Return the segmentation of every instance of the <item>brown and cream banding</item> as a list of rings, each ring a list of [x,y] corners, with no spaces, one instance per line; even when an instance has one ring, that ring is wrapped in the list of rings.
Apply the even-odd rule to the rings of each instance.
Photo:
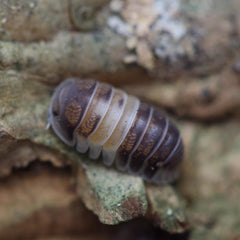
[[[85,79],[71,78],[61,83],[56,89],[53,95],[50,107],[48,111],[48,121],[57,135],[69,146],[75,146],[78,151],[82,153],[88,152],[90,158],[93,159],[99,158],[102,153],[104,165],[111,166],[114,162],[118,169],[130,172],[129,173],[142,176],[146,181],[158,183],[164,183],[173,181],[177,178],[179,171],[179,166],[183,156],[183,143],[179,132],[175,125],[165,116],[158,110],[121,90],[104,83],[101,83],[91,79]]]

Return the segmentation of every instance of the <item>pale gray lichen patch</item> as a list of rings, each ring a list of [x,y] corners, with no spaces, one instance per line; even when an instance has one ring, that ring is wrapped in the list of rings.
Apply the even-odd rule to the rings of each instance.
[[[107,168],[93,161],[86,160],[84,161],[85,169],[85,174],[82,170],[78,175],[78,186],[77,188],[79,193],[87,207],[97,214],[101,222],[108,224],[115,224],[122,221],[126,221],[136,217],[143,216],[145,215],[147,208],[147,204],[145,188],[142,179],[119,172],[111,168]]]
[[[114,29],[115,32],[123,36],[128,38],[132,36],[133,35],[133,31],[130,25],[129,25],[123,21],[120,17],[116,16],[111,16],[110,18],[109,16],[107,23],[108,21],[108,26],[113,29]]]
[[[178,0],[155,0],[154,5],[153,4],[154,9],[157,13],[158,17],[156,21],[153,24],[153,30],[159,32],[163,32],[163,31],[167,32],[176,40],[180,40],[186,33],[187,29],[185,25],[182,20],[177,17],[176,17],[178,12],[180,8],[180,1]]]
[[[126,46],[131,56],[131,61],[128,61],[129,57],[124,58],[124,63],[128,64],[132,63],[136,63],[148,70],[152,71],[155,66],[155,57],[165,61],[176,62],[184,53],[184,48],[182,45],[181,40],[184,38],[188,31],[187,26],[179,16],[179,14],[181,8],[179,0],[143,0],[139,1],[133,0],[130,1],[126,0],[111,0],[110,7],[111,13],[108,19],[108,26],[114,31],[125,38],[126,38]],[[136,42],[136,45],[129,44],[133,38]],[[136,57],[132,57],[134,53]]]

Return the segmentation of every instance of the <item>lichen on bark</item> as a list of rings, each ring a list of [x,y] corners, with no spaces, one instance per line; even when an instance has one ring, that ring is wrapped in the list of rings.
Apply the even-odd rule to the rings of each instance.
[[[183,239],[236,239],[239,235],[239,193],[238,189],[239,175],[239,123],[240,111],[239,58],[240,5],[238,0],[222,1],[212,0],[208,1],[148,0],[77,1],[71,0],[62,2],[54,0],[29,1],[3,0],[0,4],[0,202],[0,239],[34,239],[83,234],[91,239],[111,239],[109,234],[115,230],[99,223],[98,219],[106,224],[115,224],[141,216],[150,220],[157,228],[161,228],[170,233],[181,233],[191,228],[191,234]],[[177,122],[183,137],[185,148],[185,159],[180,178],[175,185],[167,186],[146,185],[142,180],[103,166],[100,161],[94,162],[63,144],[54,134],[52,130],[46,130],[47,118],[46,114],[52,92],[57,84],[70,76],[92,78],[114,84],[141,98],[166,109]],[[90,224],[98,233],[91,233]],[[97,219],[85,206],[98,215]]]

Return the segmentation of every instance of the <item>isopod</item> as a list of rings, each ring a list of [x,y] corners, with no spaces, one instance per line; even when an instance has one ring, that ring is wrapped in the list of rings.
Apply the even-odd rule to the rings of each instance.
[[[105,165],[110,166],[114,163],[118,170],[127,171],[131,174],[140,176],[147,181],[161,184],[174,181],[179,176],[180,164],[183,158],[183,144],[181,136],[175,125],[165,116],[158,110],[149,104],[142,102],[136,97],[129,95],[125,92],[110,85],[105,83],[101,83],[92,79],[85,79],[71,78],[64,81],[55,89],[48,112],[48,123],[53,129],[57,136],[66,144],[70,146],[75,146],[80,153],[88,153],[90,159],[98,159],[102,153],[102,158]]]

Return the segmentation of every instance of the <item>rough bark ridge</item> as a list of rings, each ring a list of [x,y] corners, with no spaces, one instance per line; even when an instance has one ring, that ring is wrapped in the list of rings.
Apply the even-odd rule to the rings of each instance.
[[[181,0],[90,0],[71,0],[65,1],[49,0],[2,0],[0,4],[0,199],[0,239],[97,239],[130,239],[147,236],[153,239],[161,237],[165,239],[235,239],[239,237],[240,211],[238,200],[240,196],[238,189],[239,176],[240,138],[239,124],[240,110],[240,50],[240,4],[238,0],[223,1],[213,0],[195,1]],[[175,186],[157,186],[144,183],[141,179],[104,167],[100,163],[91,161],[67,147],[57,138],[51,130],[46,130],[46,113],[54,87],[69,76],[92,77],[98,80],[108,82],[125,89],[130,93],[166,109],[177,122],[182,133],[186,149],[185,160],[181,178]],[[110,226],[139,217],[144,218],[116,226]],[[170,235],[185,232],[190,229],[192,234]]]

